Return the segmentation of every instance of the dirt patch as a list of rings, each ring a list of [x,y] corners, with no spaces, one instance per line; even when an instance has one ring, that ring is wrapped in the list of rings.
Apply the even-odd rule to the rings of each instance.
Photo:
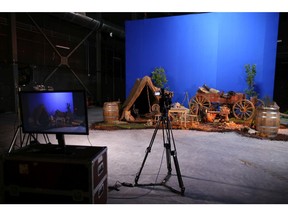
[[[96,122],[92,124],[91,123],[90,129],[93,130],[114,130],[131,129],[150,129],[155,127],[151,124],[150,126],[149,124],[140,122],[136,123],[135,122],[133,123],[117,121],[109,123],[105,122]]]
[[[255,131],[256,133],[255,134],[250,132],[250,130],[254,131],[253,130],[244,124],[235,124],[234,122],[231,122],[227,123],[220,123],[216,124],[212,123],[210,124],[202,123],[191,128],[191,130],[195,130],[211,132],[235,132],[241,135],[246,137],[259,139],[264,140],[284,141],[288,141],[288,135],[278,133],[277,136],[273,137],[268,137],[263,134],[260,134]],[[280,127],[281,129],[285,129],[288,127],[284,125],[281,125]]]
[[[259,139],[266,140],[281,141],[288,141],[288,135],[284,134],[279,134],[278,132],[277,136],[273,137],[265,137],[264,135],[260,136],[262,135],[252,134],[250,134],[244,131],[235,131],[238,133],[242,135],[247,137]]]
[[[259,134],[256,132],[255,134],[250,132],[250,129],[253,130],[247,126],[247,124],[236,123],[232,121],[233,122],[201,123],[197,122],[193,124],[184,126],[179,124],[172,124],[172,129],[176,129],[194,130],[210,132],[235,132],[243,136],[253,138],[265,140],[269,140],[288,141],[288,135],[284,134],[278,134],[274,137],[268,137],[264,135]],[[91,130],[116,130],[137,129],[153,129],[156,127],[152,123],[144,122],[124,122],[118,121],[113,123],[101,122],[97,122],[93,123],[90,127]],[[288,127],[282,124],[279,128],[284,129]]]

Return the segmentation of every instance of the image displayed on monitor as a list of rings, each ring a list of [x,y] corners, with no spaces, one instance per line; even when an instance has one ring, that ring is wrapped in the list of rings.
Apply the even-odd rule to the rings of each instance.
[[[22,124],[22,129],[24,133],[32,133],[55,134],[84,134],[88,135],[89,133],[86,100],[86,96],[85,91],[21,91],[19,94],[19,100],[20,112]]]

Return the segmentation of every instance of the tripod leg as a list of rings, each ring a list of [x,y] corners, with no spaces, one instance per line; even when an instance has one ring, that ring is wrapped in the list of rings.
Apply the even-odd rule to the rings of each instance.
[[[167,175],[162,182],[163,184],[168,181],[171,175],[172,168],[171,167],[171,157],[173,157],[173,159],[177,175],[178,182],[179,186],[181,189],[181,195],[184,195],[185,188],[183,182],[179,164],[178,160],[177,155],[176,147],[172,130],[171,122],[170,121],[168,117],[167,119],[166,126],[166,130],[167,142],[165,148],[166,146],[166,151],[167,163],[168,173]],[[171,141],[173,145],[173,151],[171,148]],[[174,189],[173,190],[174,192]]]
[[[172,129],[170,131],[170,139],[172,139],[173,145],[173,149],[175,150],[171,150],[171,155],[173,158],[176,171],[177,175],[178,182],[179,186],[181,189],[181,195],[184,195],[185,188],[183,182],[181,173],[179,164],[178,160],[177,155],[176,147],[173,134]],[[169,124],[171,128],[171,124],[169,121],[170,124]]]
[[[167,169],[168,171],[166,177],[163,179],[162,184],[164,184],[170,179],[172,170],[171,161],[171,150],[169,146],[171,144],[167,143],[165,145],[164,143],[166,150],[166,155]]]
[[[166,129],[170,129],[168,127],[168,120],[165,119],[164,121],[165,125],[164,123],[162,129],[163,136],[163,140],[164,146],[166,150],[166,158],[168,174],[166,175],[171,175],[172,168],[171,163],[171,146],[169,130]],[[165,181],[166,181],[170,178],[167,179],[167,176],[164,180]],[[165,132],[166,134],[166,139],[165,136]]]
[[[145,163],[149,153],[151,152],[152,146],[154,142],[158,130],[160,125],[160,120],[158,120],[154,131],[149,145],[146,150],[144,158],[142,164],[138,173],[137,173],[134,182],[135,180],[135,185],[137,185],[142,171],[144,167]]]
[[[177,175],[179,187],[181,188],[181,194],[184,195],[185,188],[183,182],[181,173],[178,161],[177,156],[176,150],[172,152],[172,156],[174,160],[175,167]]]
[[[18,126],[16,132],[15,131],[13,139],[8,150],[8,152],[9,154],[12,150],[15,144],[18,134],[20,130],[21,126]]]

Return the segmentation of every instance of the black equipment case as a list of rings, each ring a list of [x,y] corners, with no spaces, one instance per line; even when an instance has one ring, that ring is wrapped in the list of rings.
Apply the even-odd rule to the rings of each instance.
[[[73,146],[66,145],[62,147],[58,145],[44,144],[32,144],[28,146],[17,150],[3,156],[2,161],[4,192],[4,203],[33,204],[95,204],[105,204],[107,200],[107,147]]]

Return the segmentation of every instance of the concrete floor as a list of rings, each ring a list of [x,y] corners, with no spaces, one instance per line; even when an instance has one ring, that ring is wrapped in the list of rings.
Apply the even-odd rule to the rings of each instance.
[[[162,185],[146,186],[134,186],[136,175],[140,168],[154,131],[153,129],[143,129],[139,130],[116,130],[112,131],[98,130],[90,130],[89,136],[80,136],[70,135],[65,136],[66,144],[73,145],[96,146],[108,146],[108,204],[288,204],[288,142],[263,140],[245,137],[233,132],[218,133],[187,130],[173,130],[179,166],[185,190],[184,196],[174,193]],[[167,174],[166,156],[162,138],[162,131],[158,131],[138,182],[140,184],[160,183]],[[13,137],[13,132],[17,125],[17,116],[12,113],[0,114],[0,152],[6,152]],[[89,123],[103,120],[102,108],[89,108]],[[166,185],[180,191],[173,159],[172,160],[172,175]],[[50,142],[56,143],[55,137],[50,135]],[[279,133],[287,133],[288,129],[281,129]],[[123,183],[132,184],[132,187],[122,186]],[[39,141],[44,141],[39,136]]]

